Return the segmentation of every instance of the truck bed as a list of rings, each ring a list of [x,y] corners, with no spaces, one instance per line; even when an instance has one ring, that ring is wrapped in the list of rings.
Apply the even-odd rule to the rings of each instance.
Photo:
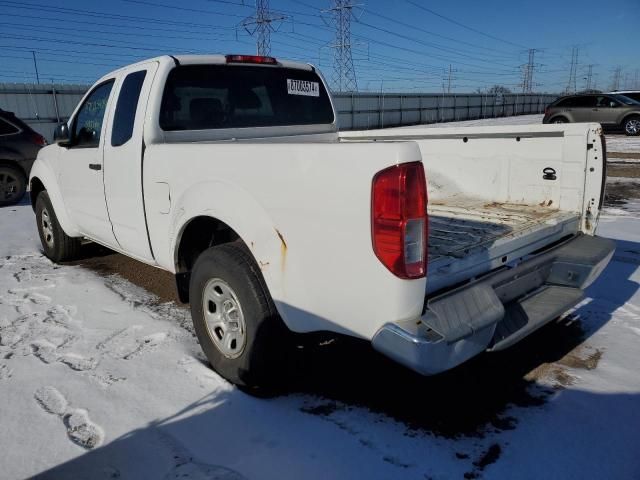
[[[459,278],[453,271],[469,273],[481,264],[492,263],[489,269],[508,263],[545,245],[577,232],[580,224],[580,214],[551,208],[548,204],[533,205],[493,202],[475,198],[455,197],[429,202],[429,276],[427,292],[431,292],[455,283]]]

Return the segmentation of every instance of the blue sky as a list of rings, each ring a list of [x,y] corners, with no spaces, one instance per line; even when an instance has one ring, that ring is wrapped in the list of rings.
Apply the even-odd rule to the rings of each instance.
[[[522,67],[527,61],[527,49],[535,48],[534,91],[558,92],[567,87],[572,48],[578,47],[577,88],[585,87],[588,65],[593,65],[593,80],[598,88],[610,88],[615,67],[621,67],[621,87],[639,87],[640,57],[638,50],[640,23],[640,0],[616,0],[605,3],[596,0],[518,2],[502,0],[489,1],[353,0],[361,6],[354,9],[352,25],[353,58],[359,90],[412,91],[442,91],[452,65],[452,91],[465,92],[501,84],[515,91],[521,90]],[[0,1],[0,82],[35,81],[32,51],[36,52],[41,83],[89,83],[108,71],[131,62],[165,53],[255,53],[255,39],[238,24],[255,12],[252,0],[186,0],[179,2],[164,0],[110,0],[102,2],[71,0],[52,2],[42,0]],[[271,9],[286,16],[271,35],[272,56],[316,63],[329,79],[332,74],[333,51],[329,46],[333,40],[330,17],[321,11],[330,7],[330,0],[270,0]]]

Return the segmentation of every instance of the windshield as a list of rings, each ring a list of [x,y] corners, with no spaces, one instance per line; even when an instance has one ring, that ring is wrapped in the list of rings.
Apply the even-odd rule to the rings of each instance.
[[[617,94],[613,96],[619,101],[627,105],[640,105],[640,102],[637,101],[631,98],[621,94]]]
[[[313,71],[276,67],[237,65],[187,65],[174,68],[168,76],[163,96],[160,115],[160,127],[166,131],[190,130],[323,124],[331,124],[335,118],[328,94],[318,75]]]

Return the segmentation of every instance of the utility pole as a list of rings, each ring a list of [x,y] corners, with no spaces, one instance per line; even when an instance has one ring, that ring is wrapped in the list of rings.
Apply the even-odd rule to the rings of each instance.
[[[39,75],[37,66],[36,53],[35,51],[32,51],[33,60],[34,64],[35,72],[38,85],[39,83],[40,85]]]
[[[257,55],[266,56],[270,55],[271,51],[270,34],[275,31],[273,24],[285,20],[287,16],[273,12],[269,7],[269,0],[256,0],[255,4],[256,8],[255,15],[245,18],[240,24],[250,35],[256,37],[256,47]]]
[[[586,83],[585,90],[587,90],[587,91],[592,89],[593,69],[594,64],[589,64],[586,79]]]
[[[614,69],[612,77],[612,83],[611,90],[615,91],[620,89],[621,75],[622,71],[622,67],[619,66]]]
[[[572,49],[572,56],[569,75],[569,80],[566,89],[567,93],[575,93],[577,90],[577,79],[576,81],[578,61],[579,49],[576,45]]]
[[[532,93],[534,84],[533,79],[534,72],[535,68],[535,57],[536,49],[528,49],[528,60],[527,64],[523,66],[523,74],[522,89],[522,93]]]
[[[324,12],[331,14],[331,20],[335,29],[335,33],[334,42],[328,46],[334,49],[333,73],[331,80],[333,90],[338,92],[347,91],[358,91],[357,80],[352,57],[351,22],[354,17],[353,9],[361,5],[354,4],[351,0],[332,0],[331,8]]]
[[[448,75],[447,90],[447,94],[450,94],[451,92],[452,71],[452,66],[453,65],[449,64]]]

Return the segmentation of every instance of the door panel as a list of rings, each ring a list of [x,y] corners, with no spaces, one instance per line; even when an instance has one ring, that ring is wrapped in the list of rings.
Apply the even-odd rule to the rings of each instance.
[[[621,111],[622,105],[611,97],[605,96],[597,96],[597,116],[595,120],[604,125],[613,125],[617,123],[617,118]]]
[[[87,96],[74,117],[69,122],[72,142],[70,147],[60,147],[59,166],[60,183],[62,187],[62,193],[66,208],[83,235],[110,246],[117,246],[108,216],[105,200],[103,177],[103,149],[109,100],[112,96],[114,80],[110,80],[97,86]]]
[[[587,96],[581,96],[574,98],[574,105],[572,109],[572,115],[575,122],[585,122],[598,121],[594,119],[595,115],[596,101],[595,97]]]
[[[105,139],[104,165],[105,192],[109,215],[115,236],[122,249],[132,256],[148,262],[154,262],[148,239],[145,216],[142,181],[143,127],[146,107],[153,78],[158,66],[156,62],[151,62],[130,73],[126,74],[119,84],[116,100],[112,102],[110,121],[109,138]]]

